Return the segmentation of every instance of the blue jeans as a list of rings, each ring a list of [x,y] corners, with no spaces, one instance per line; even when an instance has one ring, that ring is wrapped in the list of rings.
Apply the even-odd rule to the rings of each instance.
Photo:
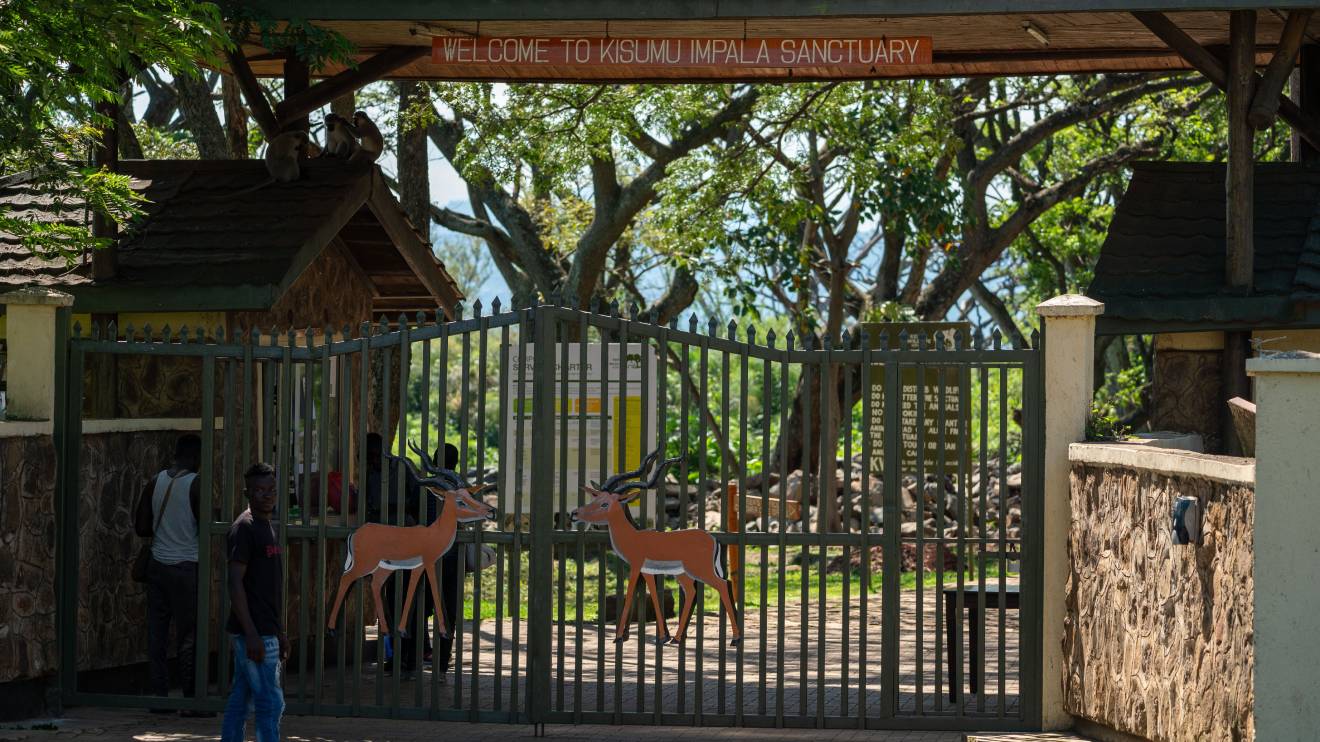
[[[243,742],[245,735],[245,721],[250,709],[254,712],[256,742],[278,742],[280,721],[284,706],[280,675],[279,642],[277,635],[263,636],[264,654],[262,663],[256,663],[247,658],[245,638],[241,635],[231,635],[231,646],[234,658],[234,669],[231,693],[226,706],[222,728],[222,742]]]

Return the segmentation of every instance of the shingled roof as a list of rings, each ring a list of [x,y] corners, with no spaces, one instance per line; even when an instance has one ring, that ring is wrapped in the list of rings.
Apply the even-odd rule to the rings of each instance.
[[[32,255],[14,236],[0,232],[0,289],[29,285],[57,287],[73,293],[79,311],[210,309],[268,309],[322,251],[335,244],[343,245],[374,289],[376,312],[452,311],[463,295],[392,196],[377,167],[326,160],[304,162],[304,178],[292,183],[270,183],[261,161],[122,160],[119,170],[132,176],[133,188],[147,198],[144,215],[122,229],[115,277],[107,281],[93,281],[89,254],[69,265],[62,259],[49,260]],[[88,224],[89,217],[80,199],[39,193],[31,179],[20,175],[0,180],[0,207],[11,215],[46,222]]]
[[[1103,333],[1122,333],[1320,326],[1320,168],[1293,163],[1266,163],[1256,167],[1254,213],[1254,287],[1248,296],[1225,288],[1225,165],[1212,163],[1142,163],[1135,165],[1130,185],[1118,204],[1087,294],[1106,305],[1097,329]]]

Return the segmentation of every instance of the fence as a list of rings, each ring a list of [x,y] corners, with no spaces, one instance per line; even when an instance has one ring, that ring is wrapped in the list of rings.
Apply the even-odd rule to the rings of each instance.
[[[97,617],[78,597],[90,574],[78,556],[89,531],[78,504],[78,451],[88,359],[109,356],[172,358],[199,365],[202,462],[202,534],[194,699],[161,699],[102,685],[63,662],[61,682],[68,703],[218,709],[224,704],[232,662],[222,628],[228,607],[222,545],[231,519],[243,508],[241,474],[252,461],[270,460],[282,476],[277,526],[286,557],[286,626],[295,650],[285,670],[288,713],[543,723],[656,723],[806,727],[1013,729],[1039,725],[1041,436],[1042,386],[1039,348],[1001,349],[999,339],[856,332],[832,342],[727,326],[648,322],[637,313],[591,312],[550,305],[504,311],[497,305],[440,325],[401,318],[391,326],[226,338],[223,331],[140,338],[112,325],[70,338],[60,412],[59,635],[62,657],[79,657],[78,624]],[[460,599],[451,668],[440,673],[442,640],[422,598],[414,604],[415,634],[378,634],[365,583],[352,589],[333,636],[324,629],[350,532],[367,520],[369,492],[381,492],[382,521],[400,525],[423,518],[401,463],[388,459],[375,471],[366,440],[378,430],[394,455],[406,457],[408,440],[428,451],[449,440],[469,481],[493,483],[499,518],[483,528],[460,527],[455,546]],[[726,552],[743,641],[709,586],[697,591],[691,629],[678,647],[655,643],[668,634],[652,606],[682,615],[674,578],[660,574],[656,602],[638,594],[632,631],[624,642],[612,641],[627,572],[606,531],[577,528],[565,515],[588,500],[581,486],[635,466],[656,444],[680,459],[665,483],[637,498],[633,519],[659,529],[706,528]],[[438,657],[412,675],[377,659],[423,653],[428,632]],[[495,554],[486,569],[466,569],[484,546]],[[404,590],[394,590],[385,612],[400,615]],[[339,508],[330,507],[335,472],[342,482]]]

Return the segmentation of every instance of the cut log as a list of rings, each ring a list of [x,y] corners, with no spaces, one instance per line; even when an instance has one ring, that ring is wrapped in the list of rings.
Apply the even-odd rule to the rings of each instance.
[[[1255,457],[1255,430],[1256,404],[1240,397],[1234,397],[1227,402],[1233,421],[1233,426],[1241,447],[1244,456]]]

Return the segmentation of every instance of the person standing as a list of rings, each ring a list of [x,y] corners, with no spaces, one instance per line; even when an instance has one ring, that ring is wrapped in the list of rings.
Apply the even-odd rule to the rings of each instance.
[[[267,463],[256,463],[245,472],[245,492],[250,506],[233,523],[227,537],[229,588],[232,609],[227,623],[234,659],[233,682],[222,725],[222,742],[243,742],[248,708],[254,709],[256,742],[277,742],[284,703],[281,682],[281,664],[289,655],[289,644],[281,623],[283,575],[282,550],[271,519],[276,506],[278,486],[275,469]]]
[[[190,698],[195,696],[195,650],[198,568],[199,481],[197,472],[200,467],[201,439],[194,433],[177,438],[172,466],[158,473],[142,490],[135,514],[135,530],[140,537],[153,538],[146,579],[148,646],[151,693],[163,697],[169,695],[168,637],[172,622],[176,632],[176,648],[184,695]],[[187,711],[181,713],[188,716],[211,715],[205,712]],[[153,713],[172,713],[167,709],[153,709]]]

